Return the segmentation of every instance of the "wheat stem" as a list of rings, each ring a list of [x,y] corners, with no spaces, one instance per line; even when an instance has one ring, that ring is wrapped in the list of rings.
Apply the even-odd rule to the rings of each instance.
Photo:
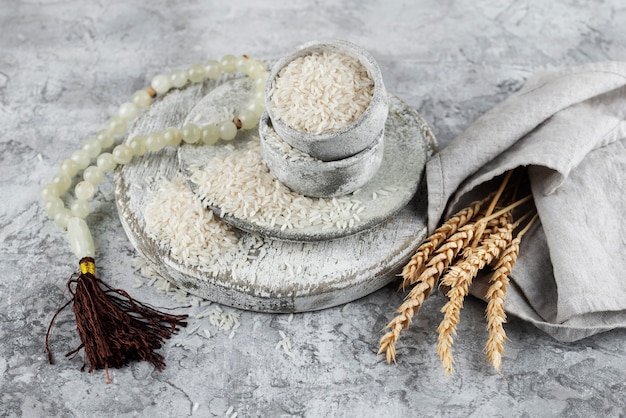
[[[494,213],[490,215],[487,215],[479,220],[477,222],[484,222],[486,223],[507,213],[512,211],[512,210],[525,203],[532,199],[532,195],[530,194],[510,204]]]
[[[495,208],[511,177],[513,173],[512,169],[511,171],[507,171],[500,185],[492,199],[488,208],[484,215],[483,220],[484,222],[478,224],[476,234],[473,242],[471,246],[474,248],[478,245],[485,229],[487,225],[484,218],[489,217],[492,213]]]

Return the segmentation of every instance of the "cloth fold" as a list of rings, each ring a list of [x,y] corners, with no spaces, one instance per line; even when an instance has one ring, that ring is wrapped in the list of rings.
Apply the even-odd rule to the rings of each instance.
[[[559,340],[574,341],[603,331],[626,326],[626,235],[624,181],[626,173],[626,62],[606,62],[585,65],[536,75],[527,81],[523,88],[485,114],[429,161],[427,167],[429,230],[433,230],[442,219],[478,197],[481,185],[511,169],[527,166],[534,200],[541,222],[524,237],[517,262],[511,274],[511,284],[505,306],[509,313],[531,322]],[[484,293],[479,283],[471,292],[481,298]]]

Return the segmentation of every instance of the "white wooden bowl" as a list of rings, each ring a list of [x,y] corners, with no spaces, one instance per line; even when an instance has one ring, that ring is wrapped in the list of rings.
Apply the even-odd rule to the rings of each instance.
[[[269,117],[275,130],[282,139],[295,148],[318,159],[325,161],[339,160],[351,156],[360,152],[374,143],[384,127],[388,112],[388,97],[379,66],[369,53],[353,43],[339,40],[308,43],[300,46],[297,50],[277,61],[271,69],[266,88],[266,106]],[[374,84],[373,96],[369,105],[366,109],[353,123],[346,127],[329,133],[313,134],[289,126],[277,116],[271,98],[274,90],[275,80],[279,72],[294,59],[315,53],[334,52],[358,59],[367,71]]]
[[[260,120],[259,132],[261,140],[261,154],[264,161],[273,174],[284,184],[292,190],[303,195],[313,197],[327,197],[343,195],[351,193],[365,185],[377,172],[383,159],[384,147],[384,129],[380,131],[375,139],[367,148],[356,154],[339,160],[327,161],[322,161],[291,147],[290,145],[283,141],[274,129],[266,112]]]

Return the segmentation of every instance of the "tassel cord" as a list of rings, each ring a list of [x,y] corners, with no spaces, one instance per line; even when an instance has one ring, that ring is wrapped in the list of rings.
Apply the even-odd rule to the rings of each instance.
[[[188,316],[163,313],[148,305],[135,300],[125,290],[113,288],[95,276],[95,265],[92,258],[86,257],[80,261],[81,274],[74,274],[68,281],[67,287],[72,298],[57,310],[51,321],[46,334],[45,350],[48,355],[49,363],[53,362],[49,343],[52,326],[60,313],[71,304],[75,315],[77,330],[81,341],[80,345],[66,354],[67,357],[73,356],[83,349],[85,358],[82,369],[88,366],[88,372],[98,369],[104,369],[109,383],[108,367],[121,367],[132,361],[148,361],[159,371],[165,368],[164,356],[154,351],[162,347],[164,340],[170,338],[179,328],[187,325],[185,320]]]

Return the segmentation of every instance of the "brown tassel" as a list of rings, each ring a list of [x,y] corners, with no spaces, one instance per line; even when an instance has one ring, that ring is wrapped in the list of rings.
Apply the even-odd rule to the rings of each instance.
[[[65,357],[72,356],[84,348],[84,364],[82,370],[87,366],[89,372],[98,369],[105,369],[107,383],[111,383],[107,368],[119,368],[133,361],[148,361],[159,371],[165,368],[164,356],[154,351],[161,347],[164,341],[177,331],[178,327],[185,327],[187,315],[177,315],[165,314],[135,300],[124,290],[113,288],[95,276],[95,263],[93,258],[85,257],[80,262],[80,275],[74,274],[68,282],[68,289],[72,296],[71,300],[59,309],[51,320],[46,336],[45,347],[50,363],[52,363],[52,356],[49,345],[49,335],[55,319],[59,313],[72,303],[78,331],[82,344],[75,349],[67,353]]]

